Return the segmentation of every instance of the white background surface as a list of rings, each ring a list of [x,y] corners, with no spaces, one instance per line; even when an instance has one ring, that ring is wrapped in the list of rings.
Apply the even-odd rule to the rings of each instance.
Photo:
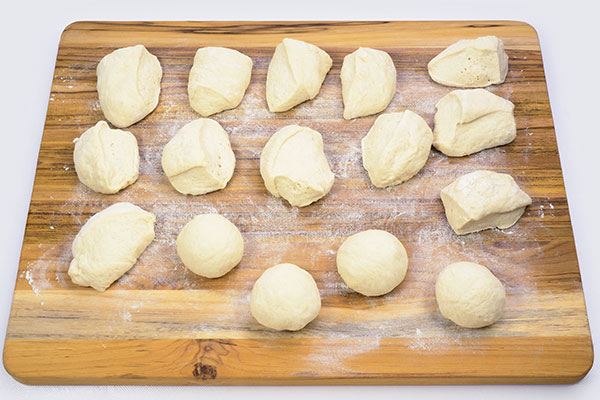
[[[598,157],[600,138],[598,130],[598,76],[600,65],[598,46],[600,20],[593,1],[544,1],[508,0],[488,2],[439,0],[385,1],[372,0],[331,2],[325,0],[273,1],[208,2],[171,0],[134,2],[105,0],[101,2],[67,1],[46,1],[36,4],[17,0],[8,7],[4,4],[1,28],[0,95],[1,126],[0,170],[2,193],[0,198],[0,340],[3,345],[26,219],[60,34],[66,25],[76,20],[336,20],[351,19],[374,20],[472,20],[495,19],[522,20],[534,26],[539,35],[551,103],[593,338],[595,343],[600,343],[600,292],[595,286],[600,282],[600,247],[597,242],[596,227],[600,226],[600,214],[595,206],[600,195]],[[220,399],[247,398],[322,398],[336,396],[348,398],[373,397],[384,399],[406,397],[460,399],[483,395],[486,399],[509,398],[581,399],[596,397],[600,391],[600,373],[598,365],[580,382],[574,385],[508,386],[342,387],[110,387],[26,386],[17,382],[0,367],[0,399],[46,398],[67,399],[143,399],[166,396],[177,396],[178,400],[210,396]]]

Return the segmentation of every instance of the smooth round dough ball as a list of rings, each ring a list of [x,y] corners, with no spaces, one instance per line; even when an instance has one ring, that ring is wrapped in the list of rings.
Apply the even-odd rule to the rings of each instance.
[[[106,118],[114,125],[120,128],[127,127],[141,120],[154,110],[158,103],[160,91],[160,84],[162,77],[162,69],[157,57],[152,55],[142,44],[130,47],[120,48],[105,56],[97,66],[97,89],[101,107]]]
[[[435,289],[436,297],[439,308],[443,316],[460,326],[468,328],[479,328],[491,325],[500,319],[504,308],[506,297],[504,286],[486,267],[472,262],[456,262],[445,267],[439,275],[436,282]]]
[[[243,238],[238,228],[226,218],[218,214],[204,214],[197,216],[187,223],[178,235],[176,242],[177,254],[188,269],[197,274],[207,278],[217,278],[223,276],[235,267],[242,259],[244,248]]]
[[[139,171],[139,153],[137,141],[134,135],[126,131],[115,129],[111,129],[105,121],[99,121],[95,126],[85,131],[75,143],[73,156],[75,168],[79,179],[84,185],[97,192],[105,194],[113,194],[133,183],[137,180]]]
[[[251,295],[250,308],[253,316],[259,323],[271,329],[296,331],[301,329],[318,316],[321,306],[321,300],[318,288],[313,278],[308,272],[293,264],[283,263],[272,267],[266,270],[255,283]]]
[[[235,156],[231,148],[228,135],[218,122],[210,119],[202,118],[191,122],[182,127],[164,148],[161,160],[162,167],[170,182],[175,189],[183,194],[200,195],[225,188],[232,176],[235,168]]]
[[[235,108],[240,104],[251,79],[252,59],[238,51],[232,49],[220,47],[205,47],[197,50],[189,76],[188,87],[188,94],[191,107],[197,112],[204,117],[229,109]]]
[[[366,296],[379,296],[390,292],[404,280],[408,265],[408,257],[405,249],[401,242],[393,235],[385,231],[379,230],[366,230],[353,235],[347,238],[338,249],[337,258],[337,266],[338,272],[348,287]]]
[[[342,94],[344,106],[343,118],[348,119],[374,114],[384,110],[390,103],[395,93],[396,87],[396,70],[392,59],[389,54],[383,51],[374,49],[361,47],[349,55],[345,56],[340,74],[342,86]]]
[[[400,184],[410,179],[422,169],[428,159],[433,139],[432,131],[424,120],[417,114],[409,110],[402,112],[386,113],[379,116],[368,133],[361,141],[363,164],[369,175],[370,179],[374,186],[382,188]]]

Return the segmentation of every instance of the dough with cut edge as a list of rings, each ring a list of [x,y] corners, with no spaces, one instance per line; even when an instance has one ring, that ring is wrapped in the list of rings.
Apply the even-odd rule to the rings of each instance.
[[[484,170],[479,170],[462,176],[441,190],[441,197],[447,218],[453,230],[459,235],[466,234],[496,227],[502,229],[508,228],[516,223],[532,200],[526,193],[522,191],[510,175]]]
[[[340,74],[342,87],[342,94],[344,107],[343,118],[348,119],[374,114],[384,110],[390,103],[396,91],[396,70],[392,59],[389,54],[383,51],[370,48],[361,47],[345,57],[343,63]]]
[[[315,202],[327,194],[333,185],[334,177],[324,153],[322,137],[320,133],[312,129],[295,125],[289,125],[276,132],[265,145],[260,158],[260,172],[268,191],[276,197],[283,197],[293,206],[303,207]]]
[[[512,102],[489,92],[484,89],[454,90],[441,99],[436,105],[437,111],[434,118],[433,146],[448,156],[458,157],[468,155],[486,149],[507,144],[513,141],[516,136],[516,122],[514,116],[514,106]]]
[[[105,121],[99,121],[96,125],[85,131],[75,142],[73,157],[77,176],[82,183],[94,191],[105,194],[114,194],[133,183],[137,180],[139,171],[139,153],[137,141],[134,135],[126,131],[115,129],[111,129]]]
[[[489,269],[481,265],[471,262],[462,261],[451,264],[444,268],[436,280],[435,289],[436,298],[441,314],[459,326],[467,328],[481,328],[491,325],[500,319],[504,309],[506,297],[505,289],[502,283],[493,275]]]
[[[164,148],[161,160],[163,170],[174,188],[182,194],[200,195],[225,188],[232,176],[235,168],[235,156],[231,148],[228,135],[218,122],[204,117],[193,121],[182,127]]]
[[[250,82],[252,67],[252,59],[236,50],[220,47],[205,47],[197,50],[192,67],[189,74],[188,87],[188,95],[191,107],[202,116],[206,117],[224,110],[235,108],[239,105]]]
[[[162,69],[157,57],[152,55],[142,44],[130,47],[120,48],[105,56],[99,63],[97,67],[97,89],[101,108],[107,120],[117,127],[122,128],[127,127],[141,120],[154,110],[158,104],[162,74]]]
[[[451,45],[431,60],[428,64],[429,75],[436,82],[448,86],[472,88],[483,87],[504,82],[508,69],[508,57],[505,52],[503,42],[495,36],[486,36],[471,40],[461,40]]]
[[[425,164],[430,153],[433,136],[432,131],[424,120],[417,114],[409,110],[403,112],[387,113],[383,114],[378,117],[366,136],[361,140],[363,164],[369,175],[371,182],[377,187],[383,188],[400,184],[408,180],[418,173]]]
[[[104,291],[115,281],[128,271],[136,262],[138,258],[154,238],[154,229],[155,215],[127,202],[119,202],[97,213],[86,222],[74,239],[72,246],[73,259],[68,270],[68,274],[74,284],[85,286],[90,286],[99,291]]]
[[[266,83],[266,96],[268,107],[271,112],[284,112],[305,101],[316,97],[327,73],[332,65],[332,60],[326,52],[313,44],[293,39],[285,38],[276,48],[268,68]]]
[[[260,324],[275,330],[283,330],[296,331],[303,328],[318,316],[321,306],[321,300],[318,288],[313,278],[308,272],[293,264],[283,262],[266,270],[255,283],[251,292],[250,309],[253,316]]]

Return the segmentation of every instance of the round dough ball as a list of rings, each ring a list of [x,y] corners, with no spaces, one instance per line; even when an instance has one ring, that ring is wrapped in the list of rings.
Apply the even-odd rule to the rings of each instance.
[[[251,295],[250,308],[253,316],[259,323],[271,329],[296,331],[301,329],[318,316],[321,306],[321,300],[318,288],[313,278],[308,272],[293,264],[285,263],[266,269],[255,283]]]
[[[250,82],[252,66],[252,59],[238,51],[232,49],[220,47],[205,47],[197,50],[189,76],[188,87],[188,94],[191,107],[197,112],[204,117],[229,109],[235,108],[239,105]]]
[[[137,141],[134,135],[126,131],[115,129],[111,129],[105,121],[99,121],[95,126],[85,131],[75,143],[73,157],[78,178],[84,185],[97,192],[105,194],[113,194],[133,183],[137,180],[139,171],[139,154]]]
[[[380,115],[368,133],[362,140],[362,152],[363,164],[368,173],[372,183],[377,187],[383,188],[399,184],[410,179],[422,169],[428,159],[433,139],[432,131],[424,120],[419,115],[409,110],[402,112],[388,113]]]
[[[460,326],[468,328],[481,328],[492,324],[499,320],[503,312],[506,296],[504,286],[486,267],[472,262],[457,262],[446,266],[439,275],[436,282],[435,289],[436,297],[439,308],[443,316]]]
[[[164,148],[161,161],[163,170],[171,183],[176,190],[183,194],[200,195],[225,188],[232,176],[235,168],[235,156],[232,150],[227,134],[218,122],[210,119],[202,118],[191,122],[182,127]]]
[[[396,71],[393,61],[389,54],[383,51],[374,49],[361,47],[349,55],[345,56],[341,70],[342,95],[344,106],[343,118],[348,119],[374,114],[384,110],[389,104],[394,96],[396,88]]]
[[[283,128],[273,135],[266,144],[260,157],[260,172],[268,191],[276,197],[283,197],[293,206],[303,207],[315,202],[327,194],[333,185],[334,177],[324,153],[322,137],[320,133],[312,129],[295,125],[291,125]]]
[[[114,125],[121,128],[129,126],[139,121],[153,111],[158,104],[162,74],[162,69],[156,56],[152,55],[142,44],[134,46],[118,49],[107,55],[101,60],[97,67],[97,89],[101,107],[106,118]]]
[[[408,265],[408,257],[405,249],[401,242],[393,235],[385,231],[379,230],[366,230],[353,235],[347,238],[340,247],[337,254],[337,266],[338,272],[348,287],[366,296],[379,296],[390,292],[404,280]]]
[[[187,223],[178,235],[176,243],[177,254],[188,269],[197,274],[209,278],[217,278],[223,276],[236,266],[242,259],[244,247],[243,238],[238,228],[226,218],[218,214],[204,214],[197,216]]]

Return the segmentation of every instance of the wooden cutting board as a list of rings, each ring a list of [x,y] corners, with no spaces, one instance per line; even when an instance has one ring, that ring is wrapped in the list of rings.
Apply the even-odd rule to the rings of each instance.
[[[594,357],[537,34],[531,26],[518,22],[353,22],[78,22],[68,26],[61,37],[4,350],[4,367],[19,381],[32,384],[436,384],[463,383],[562,383],[580,380],[590,368]],[[504,41],[509,59],[509,72],[505,83],[488,89],[514,102],[518,131],[514,143],[461,158],[449,158],[434,150],[422,172],[406,183],[383,191],[371,186],[360,159],[360,142],[377,116],[343,121],[339,72],[344,56],[362,45],[389,51],[398,71],[398,90],[387,111],[414,110],[433,126],[434,104],[452,89],[434,83],[427,75],[426,63],[451,42],[485,35],[496,35]],[[73,140],[104,117],[97,98],[95,67],[102,57],[117,48],[142,43],[161,61],[164,73],[158,108],[145,119],[129,128],[140,144],[140,177],[135,184],[115,195],[96,194],[78,182],[72,160]],[[235,173],[226,189],[203,196],[183,196],[170,186],[160,167],[161,149],[182,125],[198,117],[187,104],[187,79],[196,49],[205,46],[230,46],[252,57],[254,64],[251,82],[240,107],[212,116],[228,131],[237,161]],[[91,215],[118,201],[130,201],[156,214],[156,238],[132,269],[104,293],[72,284],[67,274],[73,238]],[[326,154],[337,179],[330,194],[315,204],[298,210],[266,193],[259,171],[259,155],[270,135],[287,124],[303,124],[323,133]],[[514,227],[457,237],[448,226],[439,195],[440,189],[461,175],[480,168],[510,173],[534,201]],[[406,280],[386,297],[366,298],[348,289],[336,272],[335,251],[347,235],[369,228],[387,229],[403,242],[411,259]],[[249,296],[253,283],[267,267],[289,261],[307,269],[316,279],[324,303],[319,317],[300,332],[269,331],[253,320],[249,311]],[[450,262],[469,259],[488,266],[507,287],[507,305],[502,319],[491,327],[473,330],[460,328],[440,316],[434,296],[436,274]],[[330,53],[334,63],[318,96],[286,113],[270,114],[264,101],[266,70],[275,46],[286,36],[314,43]],[[196,214],[217,211],[238,225],[247,243],[243,261],[234,271],[219,279],[207,280],[188,272],[176,255],[174,243],[180,228]]]

